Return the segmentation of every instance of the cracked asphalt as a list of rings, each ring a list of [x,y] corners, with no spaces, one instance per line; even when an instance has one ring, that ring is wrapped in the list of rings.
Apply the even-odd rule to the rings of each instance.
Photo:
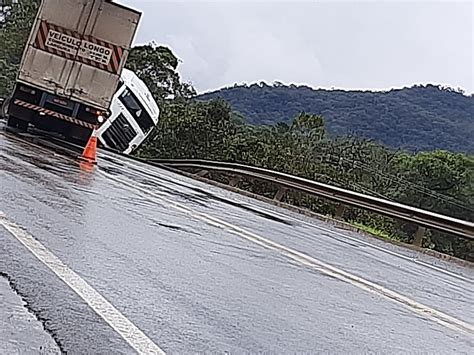
[[[0,275],[0,303],[2,306],[0,309],[0,354],[24,354],[28,353],[55,354],[61,354],[60,350],[52,337],[44,330],[43,325],[33,314],[28,311],[26,303],[22,299],[11,286],[6,276]]]

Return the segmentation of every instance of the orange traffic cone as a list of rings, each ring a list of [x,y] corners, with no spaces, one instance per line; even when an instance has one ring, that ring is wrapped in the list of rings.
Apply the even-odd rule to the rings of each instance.
[[[82,154],[79,158],[84,161],[91,164],[96,164],[97,142],[97,132],[96,128],[94,128],[92,134],[87,143]]]

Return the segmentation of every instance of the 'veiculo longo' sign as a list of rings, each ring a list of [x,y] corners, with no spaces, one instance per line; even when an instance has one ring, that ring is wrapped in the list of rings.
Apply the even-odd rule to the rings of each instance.
[[[67,59],[79,61],[85,64],[91,65],[111,72],[117,73],[120,66],[120,61],[123,54],[123,49],[119,47],[90,36],[82,36],[77,33],[42,21],[34,45],[38,48],[63,57]]]

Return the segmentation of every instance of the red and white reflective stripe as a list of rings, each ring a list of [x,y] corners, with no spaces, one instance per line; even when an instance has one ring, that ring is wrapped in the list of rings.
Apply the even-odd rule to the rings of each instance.
[[[49,23],[45,21],[41,21],[36,36],[34,47],[53,54],[71,60],[78,61],[87,65],[93,66],[112,73],[118,73],[123,58],[124,52],[123,48],[98,39],[92,36],[86,36],[59,26]],[[94,48],[99,51],[105,51],[108,53],[102,57],[100,53],[94,52]],[[88,53],[87,45],[92,48],[88,55],[83,53]],[[52,33],[52,38],[48,39]]]
[[[43,113],[46,115],[54,117],[71,123],[79,125],[86,128],[93,129],[96,127],[92,123],[85,122],[75,118],[50,110],[44,108],[24,101],[17,99],[13,102],[16,105],[39,112]]]

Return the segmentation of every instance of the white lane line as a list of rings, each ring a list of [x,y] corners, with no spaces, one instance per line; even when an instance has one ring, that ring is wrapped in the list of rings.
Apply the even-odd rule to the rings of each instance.
[[[458,279],[466,282],[473,283],[474,281],[473,279],[464,276],[450,271],[434,265],[424,262],[416,258],[407,256],[387,249],[373,244],[369,242],[356,238],[344,233],[317,225],[302,219],[298,219],[292,216],[282,214],[278,212],[271,210],[263,209],[260,207],[256,208],[253,206],[251,207],[263,212],[275,215],[277,217],[284,219],[289,219],[302,224],[307,225],[325,232],[330,233],[328,237],[334,239],[331,235],[336,235],[344,238],[364,245],[374,249],[420,265],[431,269]]]
[[[282,219],[289,219],[302,224],[307,225],[325,232],[330,233],[329,238],[336,239],[331,235],[336,235],[361,244],[371,248],[414,263],[463,281],[472,283],[474,280],[472,279],[456,273],[420,260],[414,257],[410,257],[371,243],[334,230],[332,230],[292,216],[283,214],[267,208],[260,206],[256,208],[253,204],[252,208],[265,213],[271,214]],[[150,178],[150,176],[140,172],[140,166],[134,162],[131,165],[130,162],[126,162],[130,167],[134,167],[137,172]],[[183,181],[179,182],[192,190],[192,186]],[[172,195],[168,193],[156,193],[158,194],[171,197]]]
[[[109,302],[83,279],[38,241],[34,237],[8,218],[1,210],[0,213],[0,224],[12,235],[19,241],[34,255],[53,272],[75,292],[105,321],[136,351],[140,354],[165,354],[165,352],[161,349],[136,326],[122,314]]]
[[[128,182],[108,173],[101,171],[107,178],[125,186],[132,192],[140,192],[144,198],[164,206],[168,205],[179,211],[189,215],[196,219],[229,232],[263,247],[277,252],[299,263],[317,270],[320,272],[350,284],[363,290],[376,294],[396,303],[400,304],[412,311],[445,327],[474,337],[474,326],[470,324],[435,309],[420,303],[408,297],[386,288],[380,285],[323,262],[317,259],[270,240],[232,224],[204,213],[197,212],[180,203],[171,200],[161,195]],[[156,197],[151,200],[150,196]]]

